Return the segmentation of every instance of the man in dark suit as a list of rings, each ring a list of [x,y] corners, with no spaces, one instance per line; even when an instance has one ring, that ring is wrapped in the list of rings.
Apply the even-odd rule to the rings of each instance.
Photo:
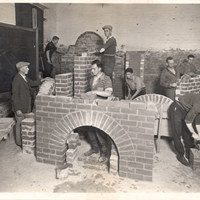
[[[20,146],[22,145],[21,136],[21,122],[24,118],[24,115],[28,113],[32,112],[32,105],[31,100],[32,102],[31,91],[31,87],[35,86],[40,85],[41,81],[39,80],[33,81],[26,77],[26,76],[28,73],[29,69],[28,67],[30,63],[26,62],[18,62],[16,65],[18,72],[14,78],[12,84],[12,94],[13,112],[15,113],[16,125],[16,144]]]

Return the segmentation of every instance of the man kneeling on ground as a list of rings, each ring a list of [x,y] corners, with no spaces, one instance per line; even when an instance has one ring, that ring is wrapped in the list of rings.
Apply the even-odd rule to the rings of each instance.
[[[91,63],[92,65],[91,73],[93,75],[90,82],[90,91],[87,93],[94,94],[101,96],[107,97],[111,96],[113,91],[112,86],[112,82],[109,76],[105,75],[103,71],[102,64],[99,60],[95,60]],[[88,137],[90,141],[91,145],[91,149],[83,154],[86,156],[89,156],[93,154],[96,154],[100,152],[99,162],[107,162],[110,155],[110,145],[111,147],[109,135],[107,135],[102,131],[96,128],[91,128],[88,132]]]

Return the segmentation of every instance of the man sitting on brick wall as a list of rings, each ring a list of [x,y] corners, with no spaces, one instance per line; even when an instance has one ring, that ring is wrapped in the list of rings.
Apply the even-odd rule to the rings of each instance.
[[[181,76],[185,74],[190,75],[192,77],[196,76],[197,74],[197,70],[193,63],[195,56],[191,54],[192,55],[188,55],[187,59],[184,60],[179,67],[179,71]]]
[[[199,142],[200,138],[199,126],[200,124],[200,94],[196,94],[192,93],[193,94],[187,94],[180,97],[179,96],[179,100],[172,103],[169,109],[171,127],[172,129],[172,135],[174,143],[175,148],[177,152],[177,159],[183,164],[187,166],[189,166],[190,165],[189,160],[189,156],[190,148],[198,148],[200,147],[196,144]],[[183,144],[182,142],[183,139]]]
[[[91,94],[95,94],[99,96],[107,97],[111,96],[113,91],[112,86],[112,82],[109,76],[105,75],[102,69],[103,69],[102,64],[99,60],[95,60],[91,63],[92,67],[91,71],[93,75],[93,76],[90,82],[90,89],[92,90],[87,93]],[[111,145],[109,136],[104,133],[104,132],[100,130],[95,128],[91,128],[88,132],[88,139],[90,140],[91,144],[91,149],[83,154],[86,156],[89,156],[93,154],[96,154],[100,152],[101,154],[99,158],[99,162],[107,162],[110,154],[109,150]]]
[[[29,69],[28,67],[30,63],[26,62],[18,62],[16,65],[18,72],[14,79],[12,83],[12,96],[13,110],[15,114],[16,124],[16,129],[15,134],[16,144],[19,146],[23,145],[22,144],[21,131],[21,122],[24,118],[24,114],[26,114],[32,112],[32,100],[31,87],[38,86],[41,84],[41,80],[39,80],[33,81],[26,77],[26,76],[28,73]]]
[[[161,72],[160,80],[160,84],[163,88],[164,92],[163,90],[164,95],[173,100],[175,100],[175,93],[177,85],[177,84],[179,80],[180,75],[178,70],[174,65],[174,61],[172,57],[168,57],[166,60],[167,67]]]
[[[125,71],[125,82],[127,87],[127,91],[128,90],[125,98],[128,100],[132,100],[139,96],[146,94],[146,90],[145,85],[143,81],[140,77],[136,76],[133,75],[133,69],[131,68],[127,68]]]

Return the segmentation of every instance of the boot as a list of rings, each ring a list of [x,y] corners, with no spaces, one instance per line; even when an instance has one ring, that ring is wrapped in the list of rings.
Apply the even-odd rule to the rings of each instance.
[[[182,163],[182,164],[186,166],[190,166],[189,160],[187,159],[185,155],[182,155],[182,156],[179,154],[176,156],[178,161]]]
[[[93,154],[98,154],[99,153],[99,149],[95,147],[92,147],[90,150],[84,153],[84,156],[91,156]]]

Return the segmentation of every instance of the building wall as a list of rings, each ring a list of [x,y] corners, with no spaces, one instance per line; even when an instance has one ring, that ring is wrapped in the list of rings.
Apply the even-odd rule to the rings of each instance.
[[[45,27],[45,36],[56,34],[58,34],[61,38],[60,42],[67,45],[74,44],[78,36],[85,31],[94,31],[104,37],[101,27],[106,24],[110,24],[114,26],[113,33],[117,38],[118,46],[122,44],[126,45],[127,49],[132,51],[145,50],[158,50],[175,48],[186,49],[199,49],[200,45],[200,40],[199,36],[200,28],[199,23],[200,15],[199,8],[200,10],[200,5],[168,4],[163,5],[159,4],[155,5],[139,4],[120,4],[116,5],[110,4],[57,4],[50,4],[50,6],[45,4],[49,9],[46,16],[48,20],[48,26]],[[56,21],[56,28],[52,29],[55,25],[55,21]]]
[[[1,23],[5,23],[14,25],[16,24],[15,17],[15,4],[13,3],[0,3],[0,21]]]

